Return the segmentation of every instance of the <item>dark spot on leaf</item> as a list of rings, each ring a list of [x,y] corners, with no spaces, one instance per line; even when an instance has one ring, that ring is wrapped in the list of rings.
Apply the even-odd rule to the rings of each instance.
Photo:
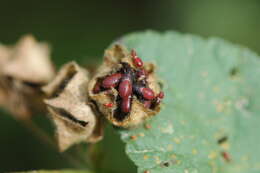
[[[164,87],[164,85],[162,81],[159,81],[158,83],[161,89],[165,88]]]
[[[163,162],[162,165],[164,167],[169,167],[170,165],[170,163],[168,162]]]
[[[229,137],[225,136],[223,137],[218,140],[218,144],[221,144],[227,141],[229,139],[227,138]]]
[[[76,119],[72,114],[68,112],[64,109],[63,108],[59,108],[52,106],[50,107],[59,115],[72,121],[78,124],[79,124],[84,127],[89,123],[81,120]]]
[[[237,75],[238,75],[239,71],[240,70],[236,67],[234,67],[229,71],[231,72],[229,72],[231,77],[233,77]]]
[[[130,137],[131,140],[136,140],[137,138],[137,136],[135,135],[133,135],[131,136]]]
[[[166,161],[163,165],[166,167],[169,167],[169,163],[167,162]]]

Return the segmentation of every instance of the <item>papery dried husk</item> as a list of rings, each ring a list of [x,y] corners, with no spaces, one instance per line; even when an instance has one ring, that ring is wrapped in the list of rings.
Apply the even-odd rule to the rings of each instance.
[[[144,104],[137,99],[136,96],[133,97],[131,110],[129,114],[122,120],[117,119],[115,116],[115,111],[117,107],[116,99],[118,95],[118,91],[112,87],[112,90],[107,91],[103,91],[96,94],[93,91],[94,86],[99,79],[103,78],[108,75],[112,74],[119,70],[122,67],[121,62],[127,62],[132,68],[137,69],[133,64],[131,55],[129,51],[125,47],[121,45],[113,45],[112,47],[105,51],[104,60],[103,64],[101,65],[92,79],[89,83],[88,88],[88,93],[90,98],[97,106],[99,110],[113,125],[126,128],[133,128],[137,126],[143,122],[147,119],[157,114],[160,110],[160,104],[151,109],[144,107]],[[160,87],[157,79],[154,73],[155,69],[155,65],[151,63],[144,63],[144,68],[148,73],[147,79],[148,85],[157,95],[160,91]],[[106,103],[113,103],[114,106],[110,107],[105,106]]]
[[[74,61],[63,66],[53,81],[43,88],[44,93],[49,97],[43,101],[46,103],[52,119],[54,121],[56,128],[56,133],[58,144],[60,151],[64,151],[74,144],[81,142],[96,142],[102,139],[103,135],[103,129],[101,117],[96,116],[91,108],[87,103],[87,93],[86,89],[89,80],[88,76],[88,72],[84,69],[78,66]]]
[[[4,65],[6,65],[10,57],[11,53],[11,48],[8,47],[0,44],[0,68],[1,66],[0,71],[0,76],[3,69]]]
[[[12,50],[10,57],[3,67],[2,71],[6,76],[10,76],[16,79],[33,83],[44,84],[49,82],[53,78],[55,74],[55,70],[53,65],[50,59],[50,51],[48,46],[46,43],[38,42],[34,39],[34,37],[30,35],[25,35],[27,36],[22,37]]]
[[[2,99],[4,99],[2,103],[2,106],[8,110],[16,118],[25,120],[29,118],[34,114],[45,112],[45,107],[42,101],[43,97],[44,97],[42,93],[39,88],[33,88],[30,86],[25,85],[23,82],[9,79],[4,81],[0,81],[4,83],[0,84],[3,92]]]
[[[0,105],[4,108],[8,110],[16,118],[21,119],[25,119],[29,118],[34,114],[41,113],[45,111],[45,106],[43,103],[42,99],[44,96],[41,90],[41,86],[47,83],[54,77],[55,73],[54,67],[50,59],[49,54],[49,49],[46,43],[37,42],[31,35],[24,36],[14,47],[8,46],[0,45]]]
[[[2,78],[4,78],[2,72],[4,66],[8,61],[8,60],[10,57],[11,49],[6,46],[0,44],[0,105],[2,106],[6,104],[7,94],[6,88],[7,88],[5,84],[5,80]]]

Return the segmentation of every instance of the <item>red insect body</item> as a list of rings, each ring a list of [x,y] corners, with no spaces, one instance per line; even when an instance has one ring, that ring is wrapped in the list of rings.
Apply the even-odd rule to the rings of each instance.
[[[94,94],[98,94],[96,93],[100,92],[100,82],[96,82],[96,83],[93,89]]]
[[[133,62],[136,67],[142,67],[143,65],[143,60],[142,62],[141,58],[137,57],[133,59]]]
[[[143,67],[143,60],[142,62],[141,58],[139,58],[134,50],[132,50],[131,53],[132,59],[133,57],[133,62],[136,67]]]
[[[130,112],[131,104],[131,97],[130,96],[128,97],[123,98],[122,102],[121,103],[121,108],[122,112],[126,113]]]
[[[151,106],[151,101],[147,100],[145,101],[144,102],[144,107],[146,108],[150,108]]]
[[[119,94],[121,97],[122,98],[129,97],[132,93],[132,83],[130,79],[128,78],[124,78],[119,85]]]
[[[103,105],[107,107],[109,108],[113,107],[113,103],[107,103]]]
[[[161,91],[158,95],[157,97],[161,99],[165,98],[164,97],[164,92]]]
[[[120,73],[117,73],[113,74],[107,77],[103,80],[102,85],[104,88],[108,88],[115,87],[119,82],[122,77],[122,74]]]
[[[146,75],[147,71],[146,73],[145,69],[142,69],[138,71],[137,74],[138,78],[145,77],[146,77],[147,73]]]
[[[144,88],[140,88],[140,90],[142,94],[142,95],[145,99],[150,100],[154,99],[155,97],[154,93],[152,89],[143,87]]]
[[[155,100],[156,104],[160,104],[161,100],[164,98],[164,92],[161,91],[156,97],[156,102]]]
[[[231,160],[230,155],[226,152],[222,152],[221,154],[225,161],[230,162]]]

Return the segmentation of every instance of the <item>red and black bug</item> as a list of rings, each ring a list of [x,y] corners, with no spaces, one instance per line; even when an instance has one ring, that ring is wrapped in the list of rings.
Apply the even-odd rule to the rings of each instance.
[[[221,154],[223,158],[226,162],[230,162],[231,160],[230,154],[226,152],[221,152]]]
[[[119,85],[119,93],[120,97],[125,98],[130,96],[131,94],[132,96],[132,83],[131,76],[129,74],[125,74],[122,79]]]
[[[139,67],[143,67],[143,62],[141,58],[139,58],[134,50],[132,50],[131,53],[132,59],[133,57],[133,62],[135,66],[141,68]]]
[[[104,79],[102,83],[102,87],[107,88],[111,88],[116,86],[119,82],[122,76],[122,74],[120,73],[117,73],[113,74],[109,76],[108,76]]]
[[[110,102],[111,103],[107,103],[103,105],[107,107],[110,108],[114,106],[114,104]]]
[[[129,113],[130,112],[131,104],[131,96],[129,96],[124,98],[123,97],[121,104],[121,109],[123,113]]]
[[[134,88],[135,93],[140,97],[140,96],[144,99],[149,100],[153,100],[155,97],[153,90],[147,87],[146,87],[143,85],[139,83],[135,85]]]
[[[110,91],[109,89],[113,88],[117,90],[118,94],[116,100],[116,105],[113,105],[111,102],[103,105],[111,109],[113,106],[116,106],[114,111],[114,117],[119,120],[123,120],[127,116],[131,110],[131,106],[132,104],[133,98],[137,98],[143,104],[145,108],[152,109],[161,102],[164,96],[163,91],[156,95],[154,91],[148,86],[147,79],[149,73],[144,69],[143,65],[143,61],[139,58],[134,50],[132,50],[131,53],[133,63],[135,67],[131,67],[130,63],[122,62],[121,65],[122,67],[116,72],[103,78],[99,78],[99,79],[94,86],[93,93],[96,94],[100,92],[105,90]]]

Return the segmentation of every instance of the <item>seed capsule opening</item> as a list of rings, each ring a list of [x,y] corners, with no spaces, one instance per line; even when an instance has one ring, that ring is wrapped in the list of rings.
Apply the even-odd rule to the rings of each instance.
[[[124,127],[133,127],[141,123],[146,119],[158,113],[160,109],[160,102],[158,102],[158,96],[161,90],[154,72],[155,65],[148,63],[144,63],[134,50],[129,53],[127,49],[120,45],[115,45],[106,51],[105,54],[104,62],[98,70],[96,74],[89,84],[89,96],[106,118],[111,121],[114,125]],[[112,103],[114,107],[103,106],[108,103]]]

